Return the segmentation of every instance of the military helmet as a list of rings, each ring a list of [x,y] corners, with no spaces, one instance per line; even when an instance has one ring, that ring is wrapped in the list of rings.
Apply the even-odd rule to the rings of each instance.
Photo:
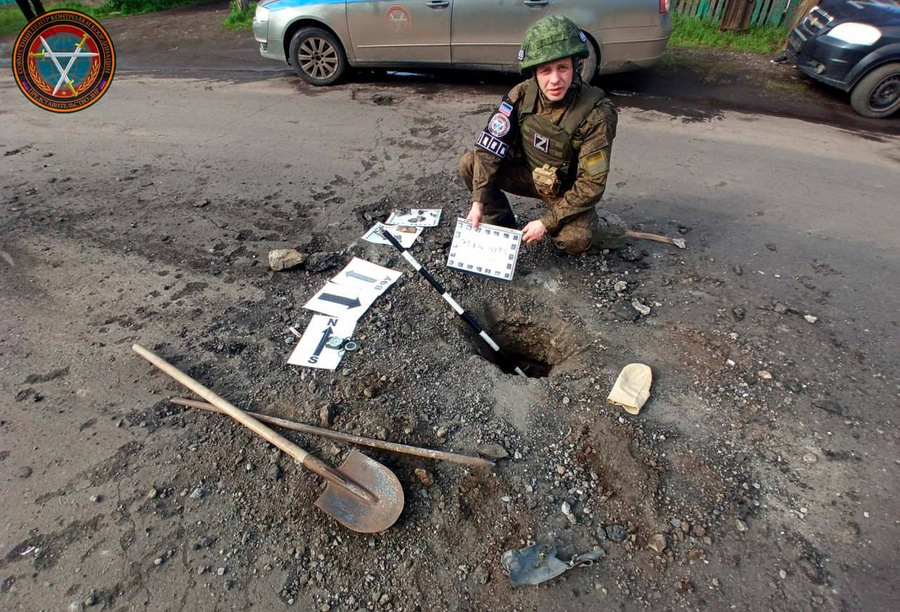
[[[586,37],[574,22],[562,15],[553,15],[542,19],[533,24],[526,32],[523,43],[518,56],[520,72],[524,74],[538,65],[567,57],[582,58],[588,57],[589,51]]]

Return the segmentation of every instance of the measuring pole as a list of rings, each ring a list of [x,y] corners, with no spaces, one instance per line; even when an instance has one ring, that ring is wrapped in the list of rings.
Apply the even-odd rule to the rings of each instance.
[[[465,322],[475,330],[479,337],[493,349],[500,357],[504,361],[512,366],[515,373],[524,377],[528,376],[521,369],[496,343],[481,326],[475,318],[460,306],[452,296],[396,239],[389,231],[382,231],[381,235],[400,251],[403,257],[415,270],[427,280],[430,284]]]

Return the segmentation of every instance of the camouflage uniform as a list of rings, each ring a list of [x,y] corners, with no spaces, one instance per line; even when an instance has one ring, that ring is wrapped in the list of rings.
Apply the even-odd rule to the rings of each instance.
[[[460,159],[460,172],[475,201],[483,203],[483,222],[508,227],[515,227],[515,218],[505,192],[543,200],[549,209],[541,220],[555,245],[575,256],[591,249],[619,248],[624,245],[624,228],[608,223],[598,215],[595,206],[605,192],[612,142],[616,134],[617,110],[601,91],[581,82],[578,76],[576,63],[576,75],[569,90],[560,102],[551,102],[540,92],[534,76],[512,89],[499,110],[510,122],[495,114],[482,138],[497,141],[492,135],[509,132],[508,149],[499,143],[501,155],[496,154],[497,142],[489,148],[481,144]],[[568,164],[559,164],[559,189],[548,193],[546,185],[536,184],[534,167],[538,167],[547,146],[539,151],[525,148],[538,146],[534,130],[528,129],[522,113],[533,114],[537,119],[559,127],[586,103],[587,113],[567,139],[571,149]],[[574,46],[559,45],[543,58],[538,51],[529,62],[521,62],[526,68],[563,57],[582,55],[577,39]],[[574,24],[561,17],[553,17],[538,21],[526,35],[523,51],[529,50],[529,35],[539,34],[555,27],[575,28]],[[498,118],[501,124],[490,127]],[[558,35],[571,34],[571,29]]]

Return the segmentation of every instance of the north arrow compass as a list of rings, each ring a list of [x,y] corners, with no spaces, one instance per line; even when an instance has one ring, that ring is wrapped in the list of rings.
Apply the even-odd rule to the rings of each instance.
[[[18,86],[26,97],[40,107],[50,111],[63,113],[81,110],[95,103],[108,89],[115,71],[115,53],[110,37],[97,21],[77,11],[61,10],[45,13],[28,24],[19,36],[13,49],[13,71]]]

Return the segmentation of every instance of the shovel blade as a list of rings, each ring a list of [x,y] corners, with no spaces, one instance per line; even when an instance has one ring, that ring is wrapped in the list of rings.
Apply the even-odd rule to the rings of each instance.
[[[365,500],[336,484],[329,482],[325,490],[315,502],[316,506],[334,518],[350,530],[363,533],[373,533],[385,530],[394,524],[400,515],[404,505],[404,494],[400,483],[394,473],[386,467],[356,450],[352,450],[346,459],[336,470],[345,477],[365,489],[375,497],[374,503]]]

